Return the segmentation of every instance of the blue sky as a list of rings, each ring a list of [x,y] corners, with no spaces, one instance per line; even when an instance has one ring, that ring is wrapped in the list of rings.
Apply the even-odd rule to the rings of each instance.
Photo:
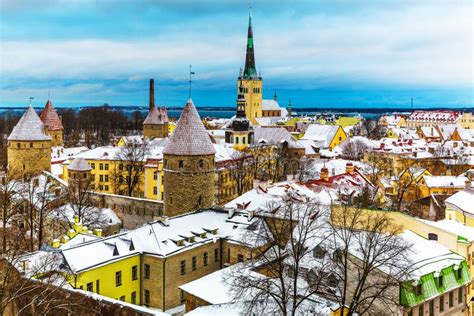
[[[80,106],[107,103],[117,105],[147,105],[148,78],[156,78],[156,103],[171,106],[183,106],[187,98],[189,63],[196,73],[193,86],[193,98],[198,106],[234,106],[236,96],[236,76],[244,63],[248,8],[245,0],[129,0],[22,0],[0,0],[0,106],[21,106],[27,104],[28,97],[34,96],[36,105],[43,106],[50,90],[55,106]],[[286,105],[290,97],[294,107],[408,107],[413,96],[415,106],[452,107],[474,107],[473,22],[474,9],[472,0],[326,0],[253,0],[252,10],[257,67],[264,79],[264,98],[271,98],[276,90],[281,104]]]

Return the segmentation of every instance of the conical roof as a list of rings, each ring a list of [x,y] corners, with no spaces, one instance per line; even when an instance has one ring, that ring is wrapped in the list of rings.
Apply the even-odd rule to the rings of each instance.
[[[11,133],[8,138],[8,140],[29,141],[44,141],[51,140],[51,137],[45,133],[44,127],[43,123],[31,105],[30,105],[13,129]]]
[[[215,154],[215,150],[212,144],[210,137],[203,124],[198,113],[198,112],[191,99],[190,98],[182,112],[176,127],[168,143],[163,152],[164,154],[175,155],[206,155]]]
[[[154,105],[150,110],[146,118],[143,123],[145,125],[156,125],[163,124],[169,122],[168,114],[167,113],[166,109],[162,108],[158,108]]]
[[[76,158],[75,158],[71,164],[69,164],[68,168],[67,166],[68,170],[79,171],[86,171],[93,170],[84,158],[78,158],[80,157]]]
[[[48,127],[49,130],[54,131],[58,131],[63,130],[63,126],[61,121],[57,113],[50,100],[48,100],[45,107],[42,112],[41,111],[40,117],[44,125]]]

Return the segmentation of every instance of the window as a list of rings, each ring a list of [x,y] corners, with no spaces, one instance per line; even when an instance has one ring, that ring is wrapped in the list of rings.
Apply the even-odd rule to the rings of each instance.
[[[132,266],[132,280],[137,280],[138,276],[137,266],[135,265],[136,266]]]
[[[154,171],[153,176],[154,180],[157,180],[158,178],[158,172],[156,171]]]
[[[91,168],[94,169],[95,169],[95,163],[91,163]]]
[[[108,191],[109,190],[109,186],[107,185],[105,185],[104,188],[105,191]]]
[[[244,256],[242,254],[238,254],[237,259],[238,262],[243,262],[244,260]]]
[[[203,159],[199,159],[198,162],[198,168],[203,168],[204,167],[204,163]]]
[[[413,310],[409,310],[408,313],[408,315],[406,316],[413,316]]]
[[[322,247],[318,246],[313,249],[313,254],[314,258],[320,259],[324,258],[326,252]]]
[[[107,175],[105,175],[105,182],[109,182],[109,176]]]
[[[180,268],[181,274],[182,275],[186,274],[186,261],[184,260],[182,260],[180,264]]]
[[[431,300],[429,303],[429,314],[430,316],[434,316],[434,300]]]
[[[89,282],[88,284],[87,282],[87,288],[86,286],[87,290],[87,291],[92,292],[93,290],[93,282]]]
[[[214,261],[217,262],[219,261],[219,250],[220,249],[216,248],[214,250]]]
[[[30,143],[30,148],[33,148],[33,143]]]
[[[149,307],[150,303],[150,292],[149,290],[145,290],[144,293],[145,306]]]
[[[196,256],[193,256],[192,259],[192,269],[193,271],[196,270],[197,262]]]
[[[459,288],[458,289],[458,303],[462,303],[463,301],[463,288],[461,287]]]
[[[439,275],[438,280],[438,287],[443,287],[443,283],[444,279],[443,281],[443,276],[441,275]]]
[[[125,301],[125,297],[123,294],[120,298],[120,301]]]
[[[100,280],[96,280],[96,293],[100,294]]]
[[[155,185],[153,188],[153,194],[156,195],[157,195],[157,191],[158,193],[157,188]]]
[[[208,254],[206,251],[203,255],[203,260],[204,266],[207,266],[208,264]]]
[[[419,283],[415,286],[414,290],[415,294],[416,295],[418,296],[422,294],[422,287],[421,283]]]
[[[99,175],[99,181],[102,182],[103,182],[103,175]]]
[[[461,279],[462,277],[462,267],[460,266],[457,271],[457,279]]]
[[[439,308],[441,312],[444,311],[444,295],[441,295],[439,298]]]
[[[454,295],[452,290],[450,293],[449,291],[449,307],[453,307],[454,303]]]
[[[179,160],[178,166],[180,169],[184,167],[184,161],[183,160]]]
[[[131,302],[132,304],[136,304],[136,293],[135,291],[131,293]]]
[[[230,262],[231,252],[229,247],[227,253],[227,258],[226,262],[230,263],[228,262]]]
[[[117,287],[121,285],[122,283],[122,278],[121,271],[117,271],[115,274],[116,285]]]
[[[149,264],[145,264],[144,267],[144,278],[146,279],[150,279],[150,266]]]
[[[105,166],[104,164],[105,170],[109,170],[109,164],[105,164]]]
[[[104,169],[103,165],[101,162],[99,165],[99,169],[102,170]]]

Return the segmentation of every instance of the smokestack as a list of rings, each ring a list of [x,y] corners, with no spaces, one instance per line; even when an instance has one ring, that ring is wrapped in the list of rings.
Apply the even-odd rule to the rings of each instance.
[[[154,79],[150,79],[149,97],[149,110],[153,110],[151,109],[155,107],[154,87]]]

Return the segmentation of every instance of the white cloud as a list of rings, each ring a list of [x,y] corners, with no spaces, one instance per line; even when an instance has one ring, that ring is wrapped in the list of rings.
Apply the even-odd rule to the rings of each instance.
[[[276,78],[289,81],[302,78],[363,81],[413,85],[456,86],[473,86],[473,32],[472,1],[451,3],[447,2],[424,2],[418,5],[404,6],[397,10],[364,10],[354,15],[319,15],[305,16],[290,23],[280,23],[285,26],[291,25],[291,29],[285,28],[274,21],[255,21],[254,26],[257,65],[262,71],[265,78]],[[188,63],[193,63],[202,79],[228,79],[229,73],[236,73],[244,61],[244,27],[226,37],[218,33],[202,33],[193,25],[191,29],[183,23],[183,31],[166,36],[160,34],[145,40],[72,39],[67,41],[9,41],[0,43],[0,70],[4,78],[63,79],[83,80],[128,78],[132,81],[151,76],[174,79],[185,80]]]

